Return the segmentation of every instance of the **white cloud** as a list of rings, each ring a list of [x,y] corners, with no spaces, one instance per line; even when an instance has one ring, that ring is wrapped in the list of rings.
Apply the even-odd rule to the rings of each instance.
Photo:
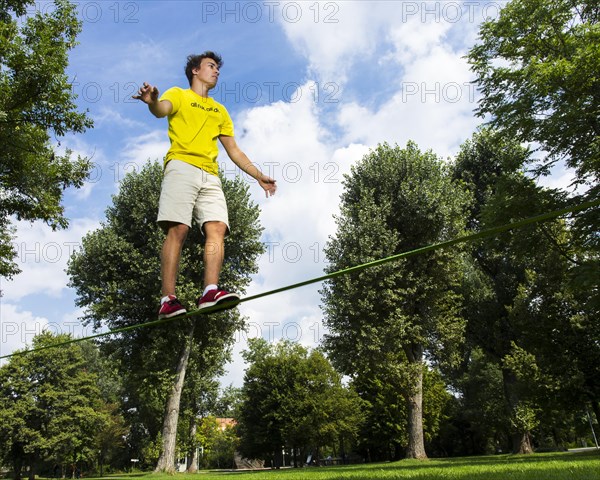
[[[394,55],[386,56],[386,59],[393,58],[400,64],[410,64],[420,59],[427,57],[433,47],[441,44],[452,25],[448,23],[442,22],[425,23],[413,18],[412,20],[390,28],[387,34],[387,41],[395,47]]]
[[[0,299],[0,356],[8,355],[17,349],[23,348],[27,345],[31,345],[34,336],[39,334],[48,329],[50,323],[48,319],[44,317],[36,316],[29,311],[24,310],[18,305],[4,301],[4,299]]]
[[[148,133],[131,137],[125,139],[125,145],[120,154],[120,158],[124,166],[130,164],[139,167],[143,166],[148,159],[153,160],[159,159],[160,160],[164,157],[168,150],[170,145],[166,131],[167,127],[166,122],[163,129],[154,130]]]
[[[106,106],[102,106],[97,114],[93,115],[94,122],[96,127],[100,127],[104,124],[112,126],[135,129],[141,129],[146,125],[143,123],[124,116],[113,108],[110,108]]]
[[[390,38],[394,43],[393,53],[388,54],[388,62],[402,64],[403,75],[399,76],[396,92],[380,105],[376,107],[363,105],[356,101],[340,105],[337,120],[344,132],[345,142],[361,142],[373,146],[384,141],[404,145],[409,140],[415,140],[423,150],[431,149],[444,157],[456,153],[457,148],[474,130],[479,123],[473,114],[476,96],[468,66],[460,54],[442,42],[444,28],[435,24],[406,24],[390,32]],[[420,42],[407,41],[404,30],[416,28],[425,35],[419,37]]]
[[[362,1],[364,2],[330,2],[298,3],[300,9],[298,13],[288,7],[287,12],[280,17],[281,24],[293,47],[309,60],[309,70],[318,74],[321,80],[345,83],[349,66],[360,56],[369,55],[375,50],[381,18],[385,18],[385,12],[394,8],[378,1],[378,8],[373,8],[374,2]]]
[[[310,96],[305,96],[295,103],[279,102],[247,111],[236,120],[236,129],[246,133],[237,142],[252,160],[278,180],[278,191],[274,197],[265,200],[261,189],[253,184],[251,191],[262,210],[261,222],[265,229],[266,253],[259,258],[259,274],[248,290],[248,295],[266,292],[323,275],[325,260],[322,250],[328,237],[334,230],[333,214],[337,211],[342,185],[342,176],[367,149],[362,145],[354,145],[336,149],[328,143],[329,134],[320,123],[317,108]],[[234,359],[222,383],[241,383],[244,366],[240,353],[247,345],[247,336],[260,336],[269,340],[289,339],[310,346],[316,346],[323,332],[320,308],[319,283],[272,295],[242,304],[241,311],[248,319],[249,332],[238,335],[234,351]]]
[[[306,279],[308,275],[321,274],[324,265],[321,251],[334,226],[332,215],[336,212],[342,187],[342,177],[353,161],[360,158],[355,147],[338,150],[328,143],[328,133],[321,124],[316,106],[308,96],[294,104],[276,103],[272,105],[251,110],[237,122],[247,133],[239,142],[242,148],[266,170],[267,165],[278,182],[278,193],[272,198],[263,201],[259,187],[252,187],[259,200],[262,211],[261,221],[265,229],[268,250],[261,260],[260,277],[266,284],[275,286]]]
[[[551,170],[551,174],[547,176],[542,176],[537,179],[537,183],[542,187],[567,191],[573,194],[582,194],[589,188],[584,185],[572,185],[576,178],[574,170],[565,166],[563,162],[558,162]]]
[[[63,315],[60,319],[51,320],[44,316],[39,316],[17,304],[0,299],[0,356],[9,355],[17,350],[32,346],[34,337],[44,332],[49,332],[55,335],[68,334],[75,338],[85,337],[94,334],[92,326],[83,326],[79,320],[83,313],[83,309],[76,309]]]
[[[89,231],[98,227],[100,222],[92,219],[81,218],[72,220],[69,229],[55,231],[41,222],[20,222],[16,224],[17,229],[14,243],[17,253],[16,261],[22,272],[13,279],[4,283],[2,289],[4,296],[12,302],[16,302],[30,295],[46,295],[57,299],[67,290],[68,278],[65,269],[72,253],[81,247],[81,239]]]
[[[392,51],[400,65],[406,65],[427,56],[432,46],[453,43],[459,44],[461,49],[473,44],[480,22],[487,16],[497,14],[496,10],[484,4],[493,2],[446,2],[378,1],[339,1],[307,3],[302,5],[301,15],[282,15],[279,21],[293,48],[307,58],[309,71],[323,81],[335,81],[339,84],[345,84],[353,67],[365,59],[370,59],[369,64],[378,68],[390,68],[387,62]]]
[[[89,177],[80,188],[76,189],[72,188],[68,191],[79,201],[87,200],[91,196],[98,184],[102,176],[103,167],[108,163],[103,150],[86,142],[81,135],[70,135],[53,147],[59,155],[65,155],[68,148],[71,152],[71,159],[75,160],[79,157],[88,159],[92,164]]]
[[[325,3],[305,5],[302,20],[281,22],[291,44],[307,58],[308,73],[320,81],[335,80],[342,88],[348,81],[357,82],[356,88],[365,88],[364,102],[358,99],[349,102],[346,94],[338,104],[321,109],[307,97],[295,103],[278,103],[246,111],[237,119],[236,129],[246,133],[238,142],[253,160],[264,166],[268,165],[280,185],[275,198],[261,202],[263,224],[270,249],[259,261],[259,275],[250,287],[248,295],[267,291],[322,275],[325,262],[322,250],[329,236],[335,233],[334,214],[338,211],[343,175],[376,144],[385,141],[402,145],[411,140],[443,156],[451,155],[477,125],[472,113],[475,99],[468,67],[461,52],[448,43],[447,38],[456,26],[443,17],[451,12],[422,12],[424,2],[416,2],[417,11],[406,9],[406,2],[336,2],[338,10],[330,18],[334,23],[317,22],[310,16],[319,7],[324,14]],[[276,340],[302,331],[301,338],[295,339],[306,345],[315,346],[325,333],[320,308],[319,283],[266,297],[241,306],[241,310],[265,339]],[[391,94],[377,106],[371,105],[369,91],[377,91],[377,85],[360,85],[361,75],[351,70],[372,56],[369,68],[383,69],[393,81]],[[244,367],[239,353],[245,346],[243,335],[235,345],[234,360],[224,381],[241,382]],[[324,125],[343,131],[341,136],[325,129]],[[474,26],[461,26],[461,33],[474,30]]]
[[[250,304],[240,306],[242,313],[248,317],[247,327],[245,331],[236,332],[235,340],[232,351],[232,359],[227,367],[227,371],[221,378],[221,384],[225,386],[231,384],[237,387],[242,386],[244,374],[247,367],[240,352],[248,348],[248,338],[261,338],[274,343],[284,340],[300,343],[308,348],[313,348],[319,344],[325,332],[318,309],[311,307],[312,315],[301,316],[297,319],[284,322],[276,319],[281,317],[275,314],[269,319],[258,321],[257,318],[263,318],[260,313],[273,308],[272,298],[264,300],[265,306],[258,305],[260,301],[254,302],[259,308],[252,308]],[[300,300],[304,297],[299,296],[295,298],[290,294],[287,303],[290,309],[295,308],[296,304],[289,302]],[[311,288],[304,288],[305,298],[311,299],[305,294],[313,292]]]
[[[464,58],[465,38],[473,38],[482,14],[480,5],[476,10],[454,2],[450,5],[438,2],[339,2],[334,23],[314,22],[306,15],[298,22],[283,22],[282,26],[291,43],[306,56],[310,68],[318,79],[334,79],[341,88],[349,81],[359,90],[352,101],[347,90],[336,111],[328,111],[344,134],[340,145],[360,143],[372,146],[385,141],[402,145],[413,139],[424,149],[432,149],[443,157],[455,153],[459,144],[469,137],[480,122],[474,118],[473,111],[476,105],[476,96],[469,68]],[[389,95],[375,106],[368,92],[377,92],[377,80],[372,79],[386,78],[384,86]],[[366,69],[376,69],[369,78],[371,83],[359,84],[365,80]],[[365,58],[373,58],[374,61],[365,63]]]

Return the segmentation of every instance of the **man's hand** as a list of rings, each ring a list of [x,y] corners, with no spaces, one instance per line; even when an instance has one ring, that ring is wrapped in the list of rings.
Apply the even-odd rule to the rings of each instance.
[[[157,87],[150,85],[145,81],[138,91],[137,95],[132,96],[132,98],[140,100],[149,105],[154,103],[158,100],[159,94]]]
[[[260,186],[265,190],[266,196],[266,197],[273,196],[275,193],[277,189],[276,181],[270,177],[266,176],[267,175],[262,175],[258,180]]]
[[[173,109],[171,102],[167,100],[159,101],[159,92],[157,87],[150,85],[145,81],[138,91],[137,95],[132,96],[132,98],[140,100],[147,104],[150,111],[156,118],[161,118],[171,114]]]

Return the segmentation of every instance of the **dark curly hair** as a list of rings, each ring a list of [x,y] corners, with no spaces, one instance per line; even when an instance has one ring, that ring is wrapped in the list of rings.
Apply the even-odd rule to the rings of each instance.
[[[199,67],[201,63],[202,59],[207,58],[214,60],[219,68],[224,64],[220,55],[212,51],[206,51],[198,55],[192,54],[187,57],[187,62],[185,68],[185,73],[190,85],[192,84],[192,80],[193,76],[192,70]]]

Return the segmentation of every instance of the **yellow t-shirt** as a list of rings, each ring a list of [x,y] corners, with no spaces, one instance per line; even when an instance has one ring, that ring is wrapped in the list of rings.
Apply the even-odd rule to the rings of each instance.
[[[171,145],[165,157],[165,165],[169,160],[176,159],[192,164],[214,175],[218,175],[218,167],[217,158],[218,152],[217,139],[219,135],[234,136],[233,123],[225,107],[210,97],[205,98],[200,96],[190,89],[184,89],[177,87],[172,87],[163,93],[159,100],[169,100],[173,106],[173,111],[168,117],[168,133]]]

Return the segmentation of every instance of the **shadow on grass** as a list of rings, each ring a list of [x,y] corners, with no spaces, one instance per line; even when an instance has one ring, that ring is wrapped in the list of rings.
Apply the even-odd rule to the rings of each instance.
[[[600,453],[596,451],[591,452],[563,453],[545,453],[529,455],[514,455],[510,454],[491,456],[432,459],[422,461],[409,459],[386,463],[345,465],[341,466],[314,467],[299,469],[292,468],[277,470],[247,471],[218,471],[208,472],[208,479],[229,475],[279,479],[288,477],[330,480],[355,479],[378,479],[405,478],[410,479],[435,480],[442,478],[461,480],[505,480],[508,474],[511,479],[536,480],[546,479],[567,480],[600,480]]]
[[[441,478],[456,480],[505,480],[509,477],[516,480],[600,480],[600,452],[596,451],[583,452],[545,453],[529,455],[505,455],[432,459],[422,461],[409,459],[385,463],[299,468],[288,468],[277,470],[253,470],[203,471],[193,475],[199,480],[235,476],[260,480],[270,478],[274,479],[293,478],[323,480],[364,479],[404,479],[437,480]],[[101,478],[109,480],[127,480],[132,478],[145,476],[149,480],[163,480],[174,479],[187,474],[164,475],[149,472],[106,476]]]
[[[470,465],[529,464],[553,462],[558,462],[571,463],[575,460],[582,460],[586,458],[600,460],[600,453],[597,451],[591,451],[589,452],[578,452],[574,453],[568,452],[541,453],[526,455],[505,454],[492,456],[472,457],[467,457],[440,459],[438,461],[447,461],[449,465],[457,466]]]

